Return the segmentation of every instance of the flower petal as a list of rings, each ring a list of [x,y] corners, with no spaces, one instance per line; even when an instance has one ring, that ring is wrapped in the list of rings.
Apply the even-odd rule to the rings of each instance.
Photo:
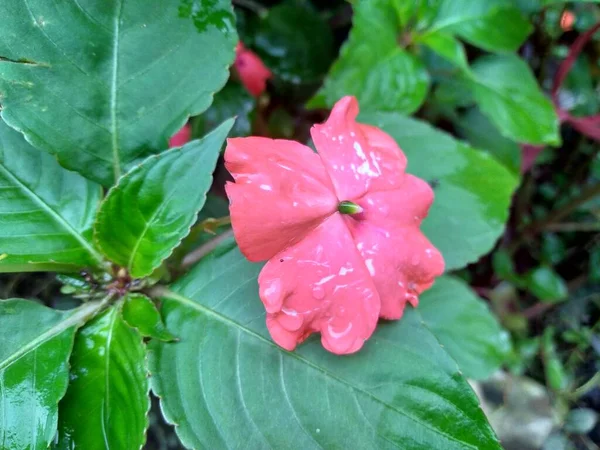
[[[326,217],[336,211],[337,203],[329,178],[319,157],[308,148],[296,142],[255,137],[228,139],[225,154],[225,166],[237,182],[226,184],[227,194],[230,200],[230,211],[234,233],[240,249],[250,261],[259,261],[268,259],[285,248],[301,240]]]
[[[190,140],[191,136],[191,128],[189,124],[185,124],[178,132],[169,139],[169,148],[182,146]]]
[[[368,191],[375,191],[392,189],[401,184],[406,166],[406,157],[400,149],[393,138],[375,127],[357,123],[358,105],[354,97],[346,96],[336,103],[327,121],[323,124],[313,126],[311,130],[312,138],[332,180],[338,196],[341,200],[351,200],[361,196]]]
[[[387,227],[394,228],[401,226],[413,226],[418,227],[426,216],[434,198],[434,194],[429,184],[421,179],[407,173],[398,189],[375,192],[370,192],[355,201],[363,210],[362,214],[357,218]]]
[[[444,260],[440,253],[416,226],[394,227],[391,222],[379,224],[364,220],[358,220],[348,217],[347,221],[358,249],[372,277],[380,297],[381,303],[380,317],[387,319],[398,319],[402,316],[406,303],[410,302],[415,307],[418,303],[418,295],[432,285],[435,278],[444,272]]]
[[[266,90],[266,85],[267,81],[272,75],[271,71],[267,68],[259,57],[253,52],[245,48],[240,41],[236,49],[236,58],[234,64],[242,83],[251,95],[258,97]]]
[[[320,331],[323,347],[337,355],[357,352],[374,331],[379,316],[380,302],[375,286],[357,250],[341,215],[337,213],[327,219],[300,242],[276,255],[264,267],[259,275],[260,296],[267,310],[267,326],[274,341],[287,350],[292,350],[310,334]]]

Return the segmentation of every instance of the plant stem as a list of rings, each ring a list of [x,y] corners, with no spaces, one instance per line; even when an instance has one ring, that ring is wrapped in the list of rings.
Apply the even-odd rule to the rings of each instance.
[[[571,222],[569,223],[563,223],[549,224],[545,229],[546,231],[563,232],[600,232],[600,223],[583,223]]]
[[[600,386],[600,372],[598,372],[582,385],[571,393],[570,397],[574,399],[578,399],[590,391],[594,388]]]
[[[181,266],[182,270],[188,268],[196,263],[202,259],[205,255],[209,253],[217,247],[223,242],[227,240],[233,236],[233,230],[230,229],[199,247],[185,256],[182,261]]]
[[[588,187],[582,191],[580,195],[562,207],[551,212],[544,218],[538,221],[532,223],[525,227],[522,234],[535,234],[546,228],[551,224],[556,222],[567,216],[577,209],[580,206],[600,194],[600,183]]]

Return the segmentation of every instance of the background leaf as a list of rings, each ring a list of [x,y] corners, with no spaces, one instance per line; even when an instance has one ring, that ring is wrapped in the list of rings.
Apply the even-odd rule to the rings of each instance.
[[[0,441],[3,449],[47,449],[56,432],[58,416],[58,403],[66,391],[69,378],[68,358],[72,348],[76,328],[83,319],[94,311],[96,304],[89,304],[72,312],[63,312],[50,309],[31,301],[18,299],[0,300],[0,383]]]
[[[469,0],[441,0],[428,5],[430,9],[435,10],[435,16],[425,33],[440,32],[455,34],[466,41],[485,50],[503,52],[516,51],[532,31],[532,26],[516,7],[511,6],[509,2],[502,0],[475,1]],[[421,9],[420,14],[425,14]]]
[[[137,329],[140,334],[145,337],[150,337],[166,341],[171,341],[176,339],[166,328],[163,323],[160,314],[151,299],[144,295],[139,293],[129,293],[124,299],[122,306],[121,313],[124,321],[131,327]]]
[[[540,266],[526,273],[522,280],[522,285],[543,302],[554,303],[566,300],[568,296],[568,289],[565,282],[551,267],[545,266]]]
[[[0,253],[7,254],[0,262],[0,272],[35,271],[47,270],[58,271],[74,271],[87,266],[99,265],[103,257],[91,245],[92,223],[101,194],[100,187],[77,174],[63,169],[52,156],[33,148],[23,137],[0,120]]]
[[[128,269],[133,277],[140,278],[151,274],[189,232],[190,228],[206,199],[206,194],[212,182],[212,175],[222,145],[233,124],[233,118],[224,123],[202,140],[190,142],[181,148],[172,149],[150,158],[122,178],[117,186],[112,189],[102,203],[95,226],[95,238],[102,251],[114,262]]]
[[[494,315],[490,311],[482,299],[476,296],[466,283],[456,278],[448,276],[442,276],[436,280],[433,287],[421,295],[417,311],[427,326],[457,363],[466,377],[474,379],[486,379],[496,371],[506,359],[511,349],[508,333],[502,329]]]
[[[148,395],[149,386],[145,356],[145,348],[140,335],[123,321],[117,308],[112,307],[90,322],[77,333],[71,361],[71,380],[66,394],[60,404],[58,449],[140,449],[145,441],[145,432],[148,425],[147,413],[150,407],[150,401]]]
[[[192,137],[199,138],[211,131],[226,120],[232,117],[236,117],[235,123],[232,128],[229,137],[239,137],[251,135],[251,130],[254,110],[256,106],[256,101],[240,83],[234,82],[229,82],[220,92],[215,95],[214,100],[210,108],[202,114],[191,119],[192,127]]]
[[[329,353],[322,348],[319,339],[311,338],[294,352],[285,351],[272,343],[265,326],[264,308],[259,299],[256,278],[261,266],[247,262],[237,249],[230,250],[218,249],[200,262],[164,299],[163,312],[168,329],[177,331],[181,342],[169,344],[152,341],[150,356],[153,390],[161,397],[162,409],[168,421],[178,425],[177,434],[188,448],[284,448],[293,443],[295,448],[359,448],[363,449],[416,448],[464,449],[470,448],[500,449],[470,387],[459,374],[456,364],[440,346],[432,333],[422,324],[417,311],[409,309],[401,321],[381,324],[375,334],[358,354],[342,357]]]
[[[349,38],[342,48],[340,55],[330,70],[323,87],[308,106],[315,107],[331,106],[344,95],[356,95],[363,110],[393,111],[409,114],[417,110],[425,99],[429,86],[429,77],[421,61],[401,48],[398,44],[399,32],[396,13],[391,2],[380,0],[365,2],[357,2],[354,6],[353,26]]]
[[[479,58],[472,65],[474,96],[481,110],[498,128],[503,135],[519,142],[534,144],[553,144],[558,145],[560,141],[558,119],[551,102],[541,91],[530,69],[524,61],[513,55],[490,55]]]
[[[262,18],[253,33],[253,47],[264,63],[279,79],[293,84],[312,83],[320,80],[327,71],[334,57],[333,40],[331,29],[309,2],[298,0],[286,0],[281,3],[269,9],[267,14]]]
[[[422,230],[442,253],[446,263],[446,270],[456,269],[476,260],[491,249],[504,229],[513,192],[517,185],[517,179],[506,169],[487,154],[476,150],[423,122],[391,113],[365,113],[358,117],[360,121],[380,127],[395,139],[408,158],[408,172],[426,180],[434,187],[435,199],[428,216],[423,223]]]
[[[68,1],[56,4],[41,0],[17,0],[0,3],[0,16],[5,19],[0,30],[0,56],[9,60],[0,61],[0,92],[2,96],[2,116],[8,124],[24,133],[35,146],[56,154],[61,164],[107,186],[112,185],[132,161],[167,148],[167,139],[182,127],[188,116],[200,113],[210,105],[213,93],[223,86],[228,76],[228,66],[233,62],[236,37],[231,2],[226,0],[186,0],[165,2],[161,0],[107,0],[99,3],[93,0]]]
[[[515,175],[519,176],[521,168],[521,148],[517,143],[501,135],[496,127],[476,108],[471,108],[459,117],[455,124],[458,129],[458,133],[467,140],[474,146],[488,152],[492,155]]]

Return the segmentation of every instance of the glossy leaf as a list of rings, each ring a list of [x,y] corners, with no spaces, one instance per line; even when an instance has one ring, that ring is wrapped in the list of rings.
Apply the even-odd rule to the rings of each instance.
[[[325,351],[317,339],[310,339],[293,352],[284,351],[272,342],[266,330],[264,308],[258,297],[257,276],[261,266],[247,262],[237,249],[227,250],[219,249],[204,259],[164,297],[163,312],[168,329],[177,331],[181,339],[178,343],[162,343],[155,341],[150,344],[150,362],[153,390],[161,397],[162,410],[168,421],[178,425],[176,431],[187,448],[318,448],[403,449],[438,448],[447,450],[470,448],[500,449],[470,387],[459,373],[456,365],[423,323],[417,310],[408,309],[400,322],[381,323],[374,335],[356,355],[341,357]]]
[[[167,148],[167,140],[184,124],[188,116],[200,113],[210,105],[213,94],[223,86],[228,76],[228,66],[233,62],[236,37],[231,2],[226,0],[181,0],[165,2],[161,0],[84,0],[55,3],[42,0],[17,0],[0,3],[0,15],[4,20],[0,32],[0,88],[2,96],[2,116],[9,125],[23,132],[34,145],[56,155],[61,164],[107,186],[113,185],[131,162]]]
[[[434,3],[436,12],[435,18],[430,25],[425,34],[441,32],[455,34],[469,43],[489,51],[507,52],[516,51],[532,31],[532,26],[522,14],[519,9],[502,0],[475,1],[469,0],[442,0]]]
[[[0,385],[0,443],[2,449],[46,449],[55,435],[58,417],[58,403],[65,393],[69,379],[69,369],[68,360],[73,344],[76,327],[95,310],[96,304],[89,304],[70,312],[52,310],[32,301],[18,299],[0,300]]]
[[[63,169],[52,156],[33,148],[23,137],[0,120],[0,252],[6,256],[0,260],[0,272],[37,271],[75,271],[83,267],[99,265],[102,259],[91,243],[92,223],[101,194],[100,187],[77,174]]]
[[[451,35],[441,32],[435,32],[417,38],[419,42],[426,45],[436,53],[460,68],[467,69],[468,65],[465,49],[462,43]]]
[[[534,144],[553,144],[558,145],[560,141],[558,119],[551,102],[541,91],[534,76],[525,62],[513,55],[498,56],[490,55],[479,58],[472,66],[474,95],[481,110],[498,128],[502,135],[519,142]]]
[[[460,117],[457,122],[458,132],[472,145],[488,152],[492,155],[513,173],[516,175],[520,174],[521,162],[521,148],[517,143],[501,135],[496,127],[476,108],[472,108]]]
[[[148,394],[149,386],[147,374],[145,348],[140,335],[123,321],[117,307],[112,307],[90,322],[77,333],[71,361],[71,377],[67,393],[60,403],[57,448],[61,450],[72,449],[140,449],[145,441],[145,432],[148,425],[147,415],[150,405]]]
[[[519,181],[505,168],[486,153],[476,150],[423,122],[391,113],[367,113],[360,116],[358,120],[380,127],[395,139],[408,158],[407,171],[429,182],[434,189],[435,199],[428,216],[423,223],[422,230],[443,255],[446,263],[446,269],[450,270],[462,267],[490,251],[498,238],[503,232],[513,192]]]
[[[499,368],[506,359],[511,349],[508,333],[502,329],[499,323],[481,298],[477,297],[471,289],[463,281],[447,275],[437,279],[433,287],[420,296],[420,302],[417,310],[427,326],[457,363],[466,377],[474,379],[486,379]]]
[[[393,111],[409,114],[417,110],[425,99],[429,86],[429,76],[420,60],[397,45],[399,32],[396,15],[392,2],[382,0],[355,2],[354,9],[353,26],[348,40],[341,49],[340,56],[331,68],[323,87],[308,105],[312,107],[331,106],[344,95],[353,95],[357,97],[362,110]]]
[[[150,157],[123,177],[115,187],[111,189],[102,204],[95,225],[95,238],[98,245],[109,259],[127,269],[134,278],[141,278],[152,273],[188,233],[198,213],[206,199],[206,194],[212,183],[212,176],[220,150],[227,135],[233,124],[233,118],[224,123],[202,140],[190,142],[183,147],[169,150],[161,154]]]
[[[121,311],[123,319],[127,324],[133,328],[137,329],[142,336],[154,338],[165,341],[172,341],[176,339],[166,328],[159,313],[151,299],[142,294],[136,293],[129,293],[124,300]]]
[[[199,116],[192,118],[192,137],[197,138],[203,136],[215,128],[227,119],[235,116],[236,120],[229,135],[231,137],[240,137],[250,135],[252,127],[252,116],[256,105],[256,101],[240,83],[233,82],[229,82],[224,89],[215,95],[213,103],[209,109]]]
[[[300,0],[286,0],[281,3],[269,9],[265,16],[261,18],[253,37],[254,48],[265,64],[275,75],[278,79],[295,84],[317,82],[326,72],[334,57],[332,32],[328,24],[324,21],[316,10],[307,2]]]
[[[541,301],[550,303],[554,303],[566,300],[568,296],[568,289],[564,280],[550,267],[545,266],[541,266],[532,270],[525,275],[522,280],[523,286],[527,289]]]

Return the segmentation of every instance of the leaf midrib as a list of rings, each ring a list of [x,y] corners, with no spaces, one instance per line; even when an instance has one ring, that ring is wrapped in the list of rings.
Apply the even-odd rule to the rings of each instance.
[[[295,352],[287,352],[288,356],[296,359],[333,380],[354,391],[359,392],[369,398],[373,401],[411,420],[438,435],[443,436],[449,440],[465,445],[469,448],[478,449],[472,444],[462,441],[439,430],[434,428],[401,410],[400,410],[378,398],[371,393],[360,387],[356,386],[313,363]],[[174,300],[183,305],[195,309],[200,312],[212,317],[226,325],[244,332],[254,338],[269,346],[281,351],[280,347],[259,334],[224,316],[215,311],[200,304],[184,296],[170,290],[166,290],[162,292],[164,298]]]
[[[82,306],[64,320],[57,323],[31,341],[19,348],[0,363],[0,371],[4,370],[23,356],[70,328],[78,325],[86,318],[97,311],[103,306],[101,302],[88,303]]]
[[[118,102],[118,79],[119,57],[120,24],[122,13],[124,0],[118,1],[118,11],[113,24],[113,31],[112,62],[111,82],[110,101],[111,142],[113,161],[113,170],[115,182],[118,180],[121,174],[120,164],[118,126],[117,112]]]
[[[21,191],[35,203],[48,213],[55,222],[63,228],[78,241],[81,245],[93,258],[98,264],[102,264],[102,257],[91,245],[88,241],[84,239],[82,235],[57,212],[23,182],[3,165],[5,164],[0,164],[0,173],[4,174],[13,184],[20,188]]]

